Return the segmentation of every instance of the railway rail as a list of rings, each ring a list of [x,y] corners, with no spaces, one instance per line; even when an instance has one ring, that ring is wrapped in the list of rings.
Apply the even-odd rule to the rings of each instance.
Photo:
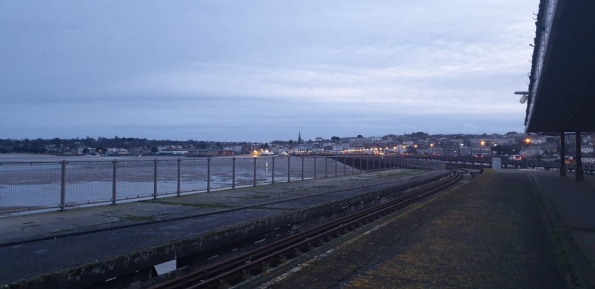
[[[342,217],[328,222],[318,227],[294,234],[213,265],[207,265],[185,275],[174,277],[167,281],[152,285],[148,288],[224,288],[241,283],[257,275],[309,251],[314,248],[341,236],[364,225],[401,209],[436,193],[460,181],[466,171],[474,179],[477,173],[460,169],[455,171],[446,179],[428,186],[422,186],[404,195],[389,201]]]

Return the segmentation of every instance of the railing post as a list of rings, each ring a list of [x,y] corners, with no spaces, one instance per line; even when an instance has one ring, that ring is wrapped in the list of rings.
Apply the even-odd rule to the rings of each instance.
[[[347,157],[345,155],[344,157],[344,161],[343,165],[344,169],[344,175],[346,175],[346,161]]]
[[[254,159],[253,170],[253,186],[256,186],[257,178],[256,173],[257,175],[257,158],[255,155]]]
[[[177,196],[180,196],[181,192],[181,158],[178,158],[177,161]]]
[[[301,179],[303,182],[304,178],[304,156],[302,156],[301,159]]]
[[[317,171],[316,167],[317,163],[317,157],[315,156],[313,157],[314,161],[314,179],[318,178],[317,177]]]
[[[158,161],[156,158],[154,161],[154,186],[153,199],[155,200],[157,199],[157,195],[158,191],[157,190],[158,184],[157,175],[158,177],[157,171]]]
[[[576,130],[575,135],[575,146],[576,152],[575,157],[576,155],[575,162],[575,181],[584,181],[584,172],[582,164],[582,158],[581,143],[582,145],[581,136],[581,132]]]
[[[112,205],[114,205],[116,204],[117,194],[117,171],[117,160],[114,159],[112,162],[113,164],[112,184]]]
[[[290,182],[290,161],[291,157],[290,156],[286,157],[288,158],[288,169],[287,182]]]
[[[65,202],[66,194],[66,160],[63,160],[61,163],[61,197],[60,206],[61,210],[65,210],[66,200]]]
[[[207,159],[207,188],[207,192],[210,192],[210,175],[211,163],[211,159],[209,156]]]
[[[235,181],[236,165],[236,157],[233,157],[232,160],[232,189],[235,189]]]
[[[335,162],[335,177],[339,176],[338,175],[338,157],[336,157],[334,158]]]
[[[363,172],[362,158],[361,154],[359,160],[360,171],[359,171],[361,175]]]
[[[560,166],[559,173],[560,171],[560,176],[566,176],[566,170],[565,155],[566,157],[565,148],[565,142],[566,144],[565,138],[565,134],[566,133],[562,132],[560,134],[560,142],[561,140],[560,147],[561,147],[560,152]]]
[[[272,157],[272,174],[271,183],[274,184],[275,180],[274,181],[275,175],[275,157]]]
[[[352,175],[355,174],[355,156],[352,156]]]
[[[325,156],[324,158],[325,162],[325,178],[329,177],[328,176],[328,157]]]

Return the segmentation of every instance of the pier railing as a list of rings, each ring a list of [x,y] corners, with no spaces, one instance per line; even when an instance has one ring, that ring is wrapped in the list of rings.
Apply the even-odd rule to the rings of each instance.
[[[56,209],[63,210],[70,207],[102,203],[110,204],[133,199],[155,199],[159,197],[217,190],[320,178],[325,178],[372,171],[398,168],[431,170],[444,168],[444,164],[434,161],[423,161],[403,158],[398,156],[346,156],[324,157],[309,156],[287,157],[283,156],[271,157],[236,157],[157,159],[121,159],[84,161],[36,162],[0,162],[0,214],[47,209]]]

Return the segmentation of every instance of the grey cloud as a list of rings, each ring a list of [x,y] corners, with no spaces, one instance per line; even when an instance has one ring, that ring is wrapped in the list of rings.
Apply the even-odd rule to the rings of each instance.
[[[0,127],[5,137],[28,138],[97,134],[179,139],[232,139],[261,140],[294,138],[297,130],[316,136],[401,133],[404,128],[414,127],[435,133],[460,130],[472,131],[463,124],[472,124],[486,131],[504,132],[512,127],[521,132],[525,111],[509,93],[525,86],[534,29],[531,17],[538,4],[508,0],[411,2],[407,1],[307,1],[291,2],[265,1],[185,1],[170,3],[156,1],[48,2],[0,2],[0,38],[0,77],[3,81],[0,112]]]

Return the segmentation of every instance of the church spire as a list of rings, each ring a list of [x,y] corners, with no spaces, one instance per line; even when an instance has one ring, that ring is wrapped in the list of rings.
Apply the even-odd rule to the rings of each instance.
[[[299,131],[298,139],[298,143],[303,143],[303,141],[301,137],[301,131]]]

